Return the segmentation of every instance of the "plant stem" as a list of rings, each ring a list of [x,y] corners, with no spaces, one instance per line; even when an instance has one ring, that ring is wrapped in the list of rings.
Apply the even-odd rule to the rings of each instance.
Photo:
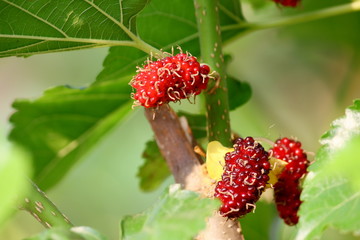
[[[338,6],[328,8],[315,11],[298,15],[287,17],[282,18],[259,23],[254,22],[252,23],[242,23],[223,27],[223,31],[224,30],[248,29],[241,34],[246,34],[258,30],[266,29],[291,25],[308,22],[339,15],[353,12],[360,11],[360,0],[354,2],[345,4]]]
[[[231,146],[231,139],[230,122],[226,78],[223,53],[222,52],[222,47],[221,32],[218,13],[218,0],[194,0],[196,15],[198,26],[200,42],[200,47],[202,60],[211,67],[212,70],[217,72],[218,76],[216,80],[216,84],[209,84],[208,88],[208,92],[205,97],[208,123],[208,137],[209,141],[216,140],[220,142],[225,146]]]
[[[27,197],[20,204],[19,209],[27,211],[46,228],[57,227],[64,227],[69,228],[73,227],[73,226],[66,216],[48,199],[44,192],[43,192],[37,187],[38,186],[31,181],[31,187]]]

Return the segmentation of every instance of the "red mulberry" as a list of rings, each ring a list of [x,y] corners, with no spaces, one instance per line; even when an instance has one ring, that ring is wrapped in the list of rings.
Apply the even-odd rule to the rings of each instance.
[[[200,64],[195,57],[189,55],[184,53],[181,53],[174,56],[164,58],[154,62],[150,62],[143,67],[138,69],[138,73],[132,80],[130,84],[136,91],[132,96],[135,100],[134,105],[141,105],[147,108],[154,107],[173,101],[178,101],[199,94],[202,90],[206,89],[209,77],[208,76],[210,71],[209,66]]]
[[[270,169],[269,155],[259,143],[255,142],[252,137],[246,137],[245,139],[239,138],[235,141],[234,147],[234,151],[230,152],[225,155],[225,163],[224,172],[222,176],[222,180],[217,183],[214,196],[218,198],[222,201],[222,205],[219,212],[224,216],[231,218],[237,218],[246,214],[253,210],[255,207],[255,203],[259,198],[261,194],[264,190],[269,178],[268,174]]]
[[[286,165],[284,170],[278,178],[278,182],[274,186],[274,190],[276,206],[280,216],[286,224],[290,225],[294,225],[298,223],[299,217],[297,214],[299,207],[302,202],[300,199],[301,190],[300,186],[300,180],[307,172],[307,168],[309,164],[306,154],[301,147],[301,143],[297,141],[287,138],[277,139],[271,151],[274,157],[287,162],[288,164]]]

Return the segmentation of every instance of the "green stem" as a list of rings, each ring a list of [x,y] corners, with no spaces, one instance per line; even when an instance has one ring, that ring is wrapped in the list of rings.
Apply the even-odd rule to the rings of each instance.
[[[287,26],[302,23],[308,22],[339,15],[354,12],[360,10],[360,0],[354,2],[345,4],[338,6],[328,8],[315,11],[294,16],[287,17],[274,20],[270,20],[265,22],[257,23],[256,22],[252,23],[243,23],[231,25],[223,27],[223,31],[239,29],[247,29],[242,34],[249,33],[258,30]]]
[[[218,76],[216,84],[209,84],[208,91],[205,97],[208,123],[208,135],[209,141],[218,140],[225,146],[231,146],[231,137],[230,124],[229,109],[225,69],[224,62],[224,57],[222,51],[222,47],[221,32],[218,13],[218,0],[194,0],[196,16],[198,25],[201,55],[203,61],[210,66],[212,70],[217,72]]]
[[[46,228],[57,227],[64,227],[69,228],[73,227],[73,226],[66,216],[48,199],[44,192],[42,192],[32,181],[31,184],[32,186],[27,196],[20,205],[19,208],[27,211]]]

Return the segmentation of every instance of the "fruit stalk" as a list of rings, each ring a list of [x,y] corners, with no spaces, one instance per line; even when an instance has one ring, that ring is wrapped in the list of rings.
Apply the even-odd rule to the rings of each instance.
[[[31,182],[31,187],[27,196],[21,202],[18,207],[20,210],[24,210],[28,211],[31,215],[45,227],[47,228],[56,227],[64,227],[69,228],[73,227],[72,223],[69,220],[47,197],[43,191],[41,191],[35,183]]]
[[[213,84],[209,83],[206,96],[205,94],[208,125],[208,137],[209,141],[215,140],[220,142],[225,146],[231,146],[231,136],[230,125],[229,108],[226,79],[224,60],[222,49],[221,31],[218,13],[218,1],[214,0],[194,0],[196,16],[197,20],[200,42],[201,57],[203,62],[205,62],[210,66],[211,70],[216,72]]]

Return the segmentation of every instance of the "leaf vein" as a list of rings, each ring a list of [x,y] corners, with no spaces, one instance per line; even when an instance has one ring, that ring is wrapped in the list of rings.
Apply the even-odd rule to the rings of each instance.
[[[133,41],[106,40],[98,39],[78,38],[72,38],[70,37],[66,38],[50,37],[40,36],[22,35],[18,35],[0,34],[0,39],[1,37],[6,38],[17,38],[24,39],[43,40],[52,41],[69,42],[90,43],[113,46],[129,46],[134,47],[135,45]]]
[[[106,12],[103,10],[98,6],[92,2],[91,2],[88,0],[82,0],[92,6],[94,8],[106,17],[111,21],[117,25],[133,40],[137,39],[137,37],[131,32],[129,30],[123,23],[118,21]]]
[[[123,7],[122,6],[123,0],[119,0],[120,14],[120,21],[123,25]]]
[[[33,47],[37,45],[39,45],[47,41],[43,40],[40,40],[40,41],[35,43],[24,46],[18,47],[11,49],[6,50],[1,52],[0,54],[6,53],[9,52],[16,51],[28,48]]]
[[[320,219],[316,219],[316,220],[312,225],[312,229],[319,228],[317,227],[325,222],[324,220],[326,219],[333,213],[337,210],[350,202],[354,200],[356,201],[357,200],[356,198],[360,196],[360,192],[358,192],[354,194],[351,197],[343,199],[344,200],[338,203],[340,204],[335,205],[330,211],[326,211],[326,212]],[[309,234],[311,230],[308,230],[310,231],[306,234]]]
[[[87,45],[82,45],[74,47],[64,47],[60,49],[49,50],[45,51],[41,51],[42,54],[47,53],[52,53],[61,52],[65,49],[70,51],[71,50],[76,50],[88,48],[95,47],[101,47],[106,45],[90,44],[85,44]],[[0,52],[0,57],[17,56],[26,56],[38,53],[39,52],[35,51],[29,52],[31,51],[24,53],[16,53],[1,54],[4,52]],[[50,41],[44,41],[42,41],[42,43],[46,43]],[[11,50],[8,51],[12,51],[12,48]]]

